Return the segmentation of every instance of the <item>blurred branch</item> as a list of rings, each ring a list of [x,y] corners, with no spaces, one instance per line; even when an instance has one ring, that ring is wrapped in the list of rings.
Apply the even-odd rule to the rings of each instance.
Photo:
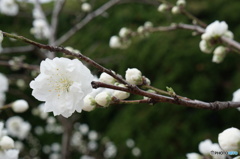
[[[3,49],[0,54],[4,54],[15,53],[21,53],[33,51],[35,47],[30,45],[29,46],[25,46],[15,47],[3,48]]]
[[[240,107],[240,102],[229,102],[231,101],[222,102],[218,101],[214,102],[205,102],[197,100],[193,100],[188,98],[184,99],[185,98],[178,98],[178,96],[169,97],[153,93],[148,92],[140,89],[136,87],[134,89],[130,88],[125,88],[107,84],[105,83],[93,81],[92,84],[93,88],[97,88],[101,87],[108,88],[116,90],[119,90],[127,92],[138,95],[144,96],[150,98],[148,101],[149,101],[149,104],[156,103],[168,103],[180,105],[189,107],[207,109],[218,110],[222,109],[231,108],[235,108]],[[147,103],[147,101],[142,101],[141,99],[142,102]],[[121,102],[121,101],[122,100],[118,101]]]
[[[52,13],[51,24],[51,32],[52,36],[51,37],[50,35],[49,44],[53,44],[55,40],[56,36],[58,21],[58,17],[65,3],[65,0],[57,0],[59,1],[55,1],[55,5]]]
[[[122,0],[109,0],[109,1],[96,10],[90,13],[83,19],[82,20],[82,21],[78,23],[72,28],[63,35],[56,41],[52,44],[56,45],[60,45],[66,41],[71,37],[79,30],[87,24],[93,19],[98,16],[102,14],[107,10],[116,4],[120,1]]]
[[[18,67],[31,70],[39,70],[39,66],[36,65],[32,65],[24,63],[17,63],[17,67]],[[0,65],[5,66],[14,66],[8,62],[4,61],[0,61]]]

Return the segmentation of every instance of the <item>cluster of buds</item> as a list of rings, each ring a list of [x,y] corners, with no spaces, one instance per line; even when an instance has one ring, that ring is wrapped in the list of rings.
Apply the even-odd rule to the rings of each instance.
[[[116,49],[116,48],[123,49],[127,48],[131,43],[131,40],[129,39],[131,35],[132,31],[129,29],[125,27],[124,27],[120,29],[118,37],[117,35],[115,35],[110,38],[109,45],[110,47]]]
[[[181,7],[185,7],[186,3],[186,1],[184,0],[177,0],[176,5],[174,6],[170,6],[169,4],[165,3],[160,4],[158,7],[158,11],[163,13],[169,11],[171,11],[173,15],[174,14],[179,14],[180,12]]]
[[[212,61],[215,63],[221,63],[224,59],[227,52],[227,48],[221,45],[216,47],[216,43],[217,45],[219,42],[219,38],[223,37],[227,37],[228,38],[233,39],[233,34],[232,32],[228,30],[228,26],[225,21],[219,22],[220,21],[215,21],[207,26],[205,30],[205,33],[202,34],[201,39],[199,46],[201,51],[205,53],[212,53],[213,51],[213,56]]]

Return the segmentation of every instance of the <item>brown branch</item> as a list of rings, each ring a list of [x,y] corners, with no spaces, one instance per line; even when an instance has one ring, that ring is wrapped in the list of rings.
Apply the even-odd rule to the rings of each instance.
[[[82,21],[78,23],[72,28],[63,35],[56,41],[55,40],[54,45],[60,45],[70,38],[71,37],[79,30],[87,24],[93,19],[98,16],[102,14],[107,10],[116,4],[120,1],[122,0],[110,0],[102,6],[96,10],[88,14]]]
[[[152,99],[153,100],[149,103],[153,103],[152,101],[159,103],[168,103],[180,105],[189,107],[198,108],[208,109],[217,110],[229,108],[235,108],[240,107],[240,102],[229,102],[231,101],[222,102],[218,101],[214,102],[210,102],[210,103],[197,100],[188,99],[180,98],[176,97],[178,96],[173,97],[169,97],[161,95],[148,92],[140,89],[136,87],[133,89],[129,88],[125,88],[107,84],[105,83],[93,81],[92,84],[93,88],[97,88],[102,87],[107,88],[124,91],[133,94],[144,96]]]

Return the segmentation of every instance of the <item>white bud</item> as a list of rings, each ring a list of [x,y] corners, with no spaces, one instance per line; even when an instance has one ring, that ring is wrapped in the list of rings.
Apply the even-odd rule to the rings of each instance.
[[[227,37],[228,38],[233,39],[234,38],[234,34],[230,31],[226,31],[223,36]]]
[[[90,95],[86,95],[88,96],[85,96],[84,100],[84,104],[83,105],[82,110],[90,112],[88,111],[90,111],[94,110],[96,106],[96,102],[94,98]]]
[[[212,62],[218,63],[222,62],[225,57],[226,53],[226,47],[222,46],[219,46],[214,50],[213,54],[214,53],[212,60]]]
[[[110,84],[114,84],[116,81],[117,80],[110,75],[104,72],[100,75],[99,81],[105,83]]]
[[[199,147],[197,148],[199,148],[199,152],[200,152],[204,155],[209,155],[210,151],[212,151],[211,147],[212,145],[212,141],[208,139],[205,140],[199,143]]]
[[[127,99],[130,95],[130,93],[122,91],[116,90],[114,90],[113,95],[115,97],[119,99]],[[121,84],[116,85],[120,87],[125,87],[125,85]]]
[[[132,150],[132,155],[136,157],[139,157],[141,155],[141,151],[138,147],[134,147]]]
[[[84,2],[81,6],[82,11],[87,12],[89,12],[92,8],[90,4],[85,2],[85,4]]]
[[[186,5],[186,1],[184,0],[179,0],[176,2],[177,6],[185,6]]]
[[[137,29],[137,32],[141,34],[144,32],[144,27],[143,26],[139,26]]]
[[[134,68],[130,69],[128,68],[125,75],[126,81],[130,83],[130,84],[137,85],[141,85],[143,82],[142,78],[142,74],[141,71],[137,70],[139,69]]]
[[[2,149],[9,149],[14,148],[14,143],[13,139],[8,136],[3,136],[0,141],[0,145]]]
[[[110,104],[112,97],[109,93],[105,92],[102,92],[98,94],[95,98],[95,99],[98,105],[99,104],[100,106],[107,107],[110,105]]]
[[[233,98],[232,101],[235,102],[240,102],[240,89],[236,90],[233,94]]]
[[[167,11],[168,7],[168,5],[163,3],[164,4],[159,5],[158,10],[159,12],[163,12]]]
[[[147,28],[152,28],[153,26],[152,22],[148,21],[147,20],[144,24],[144,28],[149,29]]]
[[[213,49],[213,48],[208,41],[204,40],[201,40],[199,44],[200,50],[205,53],[211,53]]]
[[[110,39],[110,40],[109,44],[111,48],[121,48],[122,46],[120,39],[118,36],[112,36]]]
[[[12,108],[14,112],[19,113],[25,112],[29,107],[28,103],[26,103],[28,102],[22,99],[20,100],[16,100],[16,101],[12,103]]]
[[[239,151],[240,149],[240,130],[236,128],[232,127],[233,128],[229,128],[225,130],[221,133],[218,136],[218,140],[219,144],[223,150],[228,151]]]
[[[197,153],[187,153],[186,155],[187,159],[203,159],[203,157]]]
[[[0,44],[1,44],[4,38],[3,35],[2,31],[0,29]]]
[[[124,28],[121,28],[119,32],[119,36],[123,38],[127,37],[127,36],[130,32],[131,31],[127,28],[123,27]]]
[[[173,15],[174,14],[179,14],[180,12],[180,10],[178,6],[174,6],[171,11]]]

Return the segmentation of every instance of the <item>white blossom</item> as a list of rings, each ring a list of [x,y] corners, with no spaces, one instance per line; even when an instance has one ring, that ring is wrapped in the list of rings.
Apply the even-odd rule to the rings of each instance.
[[[232,101],[235,102],[240,102],[240,89],[236,90],[233,94],[233,98]]]
[[[13,139],[8,136],[3,136],[0,140],[0,145],[2,149],[7,150],[5,149],[10,149],[14,148],[14,143]]]
[[[104,72],[100,75],[99,80],[99,81],[105,83],[110,84],[114,84],[116,81],[117,80],[110,75]]]
[[[236,128],[232,128],[234,127],[230,128],[229,128],[225,130],[221,133],[218,136],[218,140],[219,144],[223,150],[228,151],[239,151],[240,149],[240,130]]]
[[[173,15],[174,14],[179,14],[180,12],[180,10],[178,6],[174,6],[171,11]]]
[[[22,140],[23,139],[25,139],[28,135],[31,128],[31,126],[28,122],[22,121],[24,120],[20,117],[18,116],[14,116],[9,118],[8,119],[6,122],[6,127],[9,134],[10,135],[14,137],[16,137]]]
[[[92,130],[88,133],[88,136],[89,140],[93,140],[94,141],[98,139],[98,133],[96,131]]]
[[[87,12],[91,11],[92,8],[90,4],[86,2],[82,4],[81,7],[82,11]]]
[[[135,145],[135,143],[133,139],[127,139],[126,142],[126,146],[129,148],[133,148]]]
[[[41,62],[40,67],[40,73],[35,79],[35,80],[30,83],[30,86],[33,90],[32,95],[37,99],[41,101],[45,101],[44,110],[46,112],[53,112],[54,115],[62,115],[65,117],[71,116],[74,111],[81,112],[83,104],[84,104],[83,100],[86,95],[92,91],[91,81],[94,79],[89,69],[85,66],[77,59],[72,60],[65,58],[54,58],[53,60],[47,59]]]
[[[203,159],[203,157],[197,153],[187,153],[186,155],[187,159]]]
[[[209,154],[212,149],[211,148],[212,144],[213,144],[211,140],[207,139],[199,143],[199,147],[197,148],[199,148],[199,152],[200,152],[205,155],[209,155]]]
[[[133,156],[138,157],[141,155],[141,151],[138,147],[134,147],[132,150],[132,152]]]
[[[205,40],[201,40],[199,44],[200,50],[205,53],[211,53],[213,50],[213,48],[209,42]]]
[[[29,107],[28,103],[26,103],[28,102],[22,99],[20,100],[16,100],[16,101],[12,103],[12,108],[14,112],[19,113],[25,112]]]
[[[119,36],[123,38],[127,37],[127,35],[131,32],[128,28],[124,27],[122,28],[121,28],[119,32]]]
[[[112,98],[111,94],[105,91],[103,92],[102,92],[97,95],[96,94],[95,100],[100,106],[107,107],[109,106]]]
[[[139,69],[133,68],[128,68],[125,75],[126,81],[130,83],[131,84],[138,85],[142,84],[143,80],[142,79],[142,75],[141,71],[137,70]]]
[[[86,124],[81,124],[79,127],[80,132],[84,135],[86,135],[89,131],[89,126]]]
[[[218,37],[224,35],[228,30],[228,26],[225,21],[219,22],[218,20],[210,24],[206,27],[205,32],[211,35],[211,37]]]
[[[44,19],[35,19],[33,22],[33,28],[31,28],[30,32],[36,37],[34,38],[41,39],[45,39],[49,38],[50,34],[50,29],[47,23]]]
[[[177,0],[176,5],[179,6],[185,6],[186,5],[186,1],[184,0]]]
[[[18,14],[19,8],[17,4],[14,0],[1,0],[0,3],[0,12],[3,14],[5,14],[9,16],[14,16]]]
[[[233,39],[234,38],[234,34],[230,31],[229,30],[225,32],[223,36],[228,38]]]
[[[10,150],[1,151],[0,154],[0,159],[18,159],[19,151],[20,150],[14,149],[8,149]]]

